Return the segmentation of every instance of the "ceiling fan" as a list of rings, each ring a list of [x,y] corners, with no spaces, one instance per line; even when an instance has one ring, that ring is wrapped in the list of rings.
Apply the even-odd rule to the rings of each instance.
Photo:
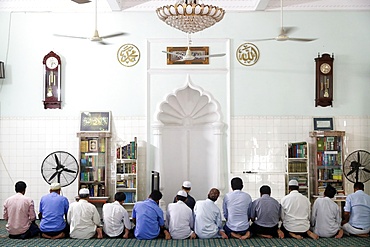
[[[280,32],[278,36],[273,38],[258,39],[248,40],[249,41],[266,41],[271,40],[282,41],[286,41],[288,40],[293,41],[308,42],[316,40],[316,38],[297,38],[289,37],[289,35],[287,35],[296,29],[295,27],[284,27],[283,22],[283,0],[281,0],[281,25]]]
[[[164,53],[176,56],[180,59],[176,61],[189,61],[197,59],[205,58],[210,57],[221,57],[227,55],[224,53],[216,54],[200,55],[192,52],[190,48],[190,47],[192,43],[190,36],[190,34],[188,34],[188,44],[186,52],[185,50],[185,54],[182,52],[177,52],[161,51]]]
[[[66,35],[54,34],[55,36],[72,38],[87,39],[91,40],[89,41],[97,42],[100,44],[105,45],[110,44],[105,42],[104,43],[104,39],[120,36],[124,35],[126,34],[122,32],[108,35],[102,36],[100,36],[98,31],[97,28],[97,1],[99,0],[95,0],[95,28],[94,33],[92,37],[74,36]],[[79,4],[91,2],[88,0],[71,0]]]

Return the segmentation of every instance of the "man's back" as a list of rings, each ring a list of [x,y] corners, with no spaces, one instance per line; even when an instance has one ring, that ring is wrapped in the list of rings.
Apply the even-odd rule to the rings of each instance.
[[[40,222],[40,230],[43,232],[53,232],[60,231],[64,229],[66,225],[64,218],[68,211],[69,207],[69,203],[67,198],[63,196],[58,195],[58,194],[54,192],[46,195],[41,198],[40,203],[40,213],[42,214],[42,218]]]
[[[287,195],[281,199],[282,213],[281,217],[283,222],[284,227],[291,232],[305,232],[309,229],[310,225],[309,218],[310,220],[310,203],[308,198],[299,193],[297,190],[293,190]]]
[[[70,203],[69,211],[68,209],[67,219],[70,225],[70,237],[72,238],[87,239],[92,238],[95,234],[96,229],[97,225],[100,225],[100,217],[95,206],[87,201],[85,200],[81,199],[77,202]]]
[[[249,229],[249,216],[250,208],[252,201],[251,196],[247,193],[240,190],[234,190],[234,191],[227,193],[224,198],[223,204],[223,208],[224,216],[227,220],[226,224],[231,230],[236,231],[243,231]]]
[[[260,226],[267,227],[272,227],[278,224],[281,212],[281,207],[279,202],[275,199],[271,197],[267,194],[264,194],[259,198],[254,201],[253,202],[251,208],[251,218],[256,218],[255,223]]]
[[[311,221],[314,228],[314,232],[321,237],[331,237],[335,235],[339,231],[341,222],[339,207],[337,204],[328,197],[322,198],[317,198],[313,206]]]
[[[145,199],[147,200],[135,203],[132,214],[132,217],[136,219],[136,223],[135,230],[134,234],[137,239],[145,239],[147,240],[156,238],[160,232],[160,226],[163,226],[164,224],[163,212],[155,201],[151,199]]]
[[[195,232],[199,238],[214,238],[218,236],[218,233],[222,226],[221,214],[219,209],[214,202],[209,199],[201,200],[197,201],[194,208],[195,222]]]
[[[103,226],[104,231],[107,235],[111,237],[115,237],[121,234],[124,230],[124,225],[127,229],[131,229],[131,223],[129,218],[128,213],[124,207],[117,201],[113,202],[104,204],[102,209],[104,225]]]
[[[363,229],[367,229],[370,228],[370,196],[365,193],[365,192],[361,190],[357,190],[357,191],[347,196],[346,201],[346,203],[344,209],[345,212],[350,212],[350,217],[349,222],[352,226]]]
[[[27,197],[20,193],[18,193],[5,200],[4,205],[4,219],[7,220],[6,228],[10,235],[15,235],[22,234],[26,232],[29,228],[32,221],[36,220],[36,215],[34,209],[34,204],[33,200]]]
[[[189,237],[191,235],[193,226],[194,226],[193,214],[191,209],[182,201],[179,201],[175,203],[171,203],[168,205],[167,216],[167,222],[170,234],[173,239],[185,239]]]

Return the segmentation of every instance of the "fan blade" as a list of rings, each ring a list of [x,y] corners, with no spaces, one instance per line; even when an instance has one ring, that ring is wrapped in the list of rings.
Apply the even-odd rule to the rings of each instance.
[[[120,36],[126,35],[127,33],[120,32],[120,33],[111,34],[109,35],[101,36],[101,38],[105,39],[106,38],[110,38]]]
[[[91,39],[88,37],[74,36],[66,35],[54,34],[54,36],[61,37],[73,38],[84,39]]]
[[[178,53],[173,52],[161,51],[164,53],[176,56],[181,58],[184,57],[183,55]]]
[[[265,41],[276,40],[276,38],[266,38],[262,39],[251,39],[245,41],[252,42]]]
[[[370,170],[366,168],[363,168],[363,172],[364,170],[365,172],[370,173]]]
[[[70,0],[72,1],[79,4],[82,4],[92,2],[89,0]]]
[[[65,167],[62,165],[61,164],[57,155],[55,154],[54,153],[54,158],[55,158],[57,165],[57,169],[56,167],[57,171],[60,167]]]
[[[69,168],[65,168],[62,170],[68,172],[72,173],[76,173],[76,171],[68,169]]]
[[[49,182],[55,178],[55,176],[60,172],[56,171],[49,179]]]
[[[293,38],[289,37],[288,40],[294,41],[307,42],[313,41],[317,39],[302,38]]]
[[[347,177],[348,176],[355,172],[357,170],[353,169],[351,171],[347,173]]]
[[[220,54],[216,54],[204,55],[196,55],[195,58],[199,58],[214,57],[221,57],[227,55],[224,53]]]

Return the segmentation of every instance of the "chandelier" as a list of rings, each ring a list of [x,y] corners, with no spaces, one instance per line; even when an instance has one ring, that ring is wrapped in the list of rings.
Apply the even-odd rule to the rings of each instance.
[[[225,12],[223,9],[216,6],[209,5],[199,4],[199,0],[180,0],[174,5],[170,5],[159,7],[156,11],[159,18],[167,24],[188,34],[198,32],[210,27],[216,23],[223,19]]]

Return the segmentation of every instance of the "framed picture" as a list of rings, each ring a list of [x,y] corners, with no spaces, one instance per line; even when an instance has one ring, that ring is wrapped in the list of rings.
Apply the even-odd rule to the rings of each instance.
[[[168,65],[181,64],[209,64],[209,57],[201,58],[192,60],[184,61],[180,61],[182,56],[184,56],[188,47],[167,47],[167,52],[171,52],[179,54],[179,56],[174,55],[170,54],[167,54],[167,63]],[[209,55],[209,47],[190,47],[191,52],[193,56],[200,55]]]
[[[81,112],[80,119],[80,131],[83,132],[111,132],[110,128],[111,122],[110,124],[111,118],[111,113],[109,112],[89,112],[83,111],[85,112]]]
[[[98,140],[92,139],[94,140],[89,140],[89,150],[90,152],[94,152],[98,151]]]
[[[315,118],[313,119],[314,123],[314,130],[333,130],[333,118]]]

